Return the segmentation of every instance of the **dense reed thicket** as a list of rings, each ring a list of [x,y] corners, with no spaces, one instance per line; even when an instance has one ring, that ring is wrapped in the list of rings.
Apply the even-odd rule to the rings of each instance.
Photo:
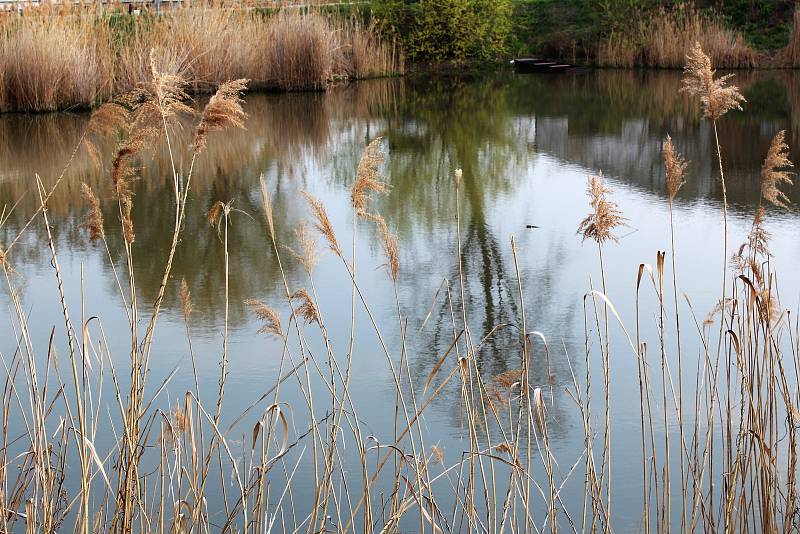
[[[777,134],[765,158],[761,174],[762,206],[755,212],[748,241],[736,248],[729,243],[724,150],[717,135],[727,112],[745,104],[738,88],[716,75],[710,59],[696,43],[689,51],[683,84],[713,128],[723,202],[719,262],[719,305],[702,324],[682,302],[674,259],[682,244],[674,241],[672,202],[692,172],[668,136],[663,147],[669,215],[663,230],[671,239],[670,251],[653,250],[655,262],[629,266],[636,315],[626,324],[605,290],[607,277],[620,275],[623,266],[608,266],[606,253],[627,221],[601,176],[588,179],[589,214],[575,225],[581,237],[598,248],[599,284],[588,283],[583,302],[585,345],[581,368],[568,368],[573,380],[566,391],[579,415],[584,447],[577,457],[558,458],[551,445],[554,405],[549,334],[526,322],[527,291],[516,260],[521,252],[512,237],[518,307],[513,324],[475,325],[466,296],[469,274],[463,270],[461,213],[465,174],[456,169],[453,179],[457,269],[448,286],[453,335],[422,384],[414,378],[408,361],[414,356],[407,340],[413,333],[398,301],[396,325],[380,325],[361,286],[363,264],[344,246],[322,200],[305,193],[311,226],[300,226],[292,243],[273,214],[272,185],[261,179],[264,246],[279,264],[282,307],[278,309],[258,300],[248,301],[263,334],[276,339],[280,348],[280,370],[271,386],[253,394],[253,405],[230,425],[221,412],[228,392],[229,232],[238,213],[232,202],[215,201],[208,213],[209,231],[217,233],[224,260],[220,264],[225,289],[221,350],[213,356],[192,352],[192,287],[173,276],[173,259],[181,238],[196,161],[215,140],[208,133],[244,126],[243,80],[224,82],[199,114],[186,105],[187,80],[159,69],[155,52],[136,94],[96,109],[77,150],[96,150],[105,135],[118,140],[108,175],[112,198],[98,198],[90,186],[83,187],[86,213],[81,226],[113,265],[125,325],[112,331],[122,336],[131,375],[124,377],[108,343],[106,318],[94,317],[65,287],[46,203],[62,179],[46,190],[37,179],[38,206],[29,223],[43,225],[56,288],[52,304],[62,311],[63,327],[48,339],[33,339],[13,268],[22,240],[3,244],[0,259],[11,302],[16,351],[2,357],[7,376],[1,388],[0,477],[0,525],[3,531],[150,532],[380,531],[463,532],[611,532],[615,524],[615,476],[623,468],[612,462],[615,445],[635,438],[612,435],[614,368],[625,360],[637,366],[639,385],[641,465],[629,458],[623,469],[641,474],[642,531],[788,532],[795,528],[797,513],[797,432],[800,421],[798,331],[781,305],[770,260],[767,203],[784,208],[791,179],[784,133]],[[169,248],[163,252],[161,282],[152,302],[144,302],[137,286],[134,256],[154,253],[137,247],[131,184],[140,173],[138,156],[157,145],[189,159],[185,172],[169,169],[174,224]],[[380,174],[385,155],[380,138],[366,146],[351,185],[353,239],[360,225],[373,228],[385,257],[387,291],[397,299],[397,281],[404,264],[397,239],[375,208],[375,197],[391,193]],[[196,385],[179,393],[171,410],[158,409],[156,398],[170,383],[151,384],[149,368],[166,291],[179,294]],[[394,420],[394,435],[373,437],[351,392],[357,315],[366,318],[395,391],[384,409]],[[350,344],[333,345],[325,311],[317,305],[316,266],[322,248],[335,257],[350,293]],[[449,454],[429,439],[426,411],[448,387],[454,388],[462,422],[463,449]],[[510,370],[487,377],[477,358],[485,344],[501,328],[515,331],[516,349],[505,354]],[[220,358],[218,391],[200,391],[194,362],[211,356]],[[111,202],[124,248],[121,258],[111,258],[108,228],[99,208]],[[195,120],[190,144],[175,144],[172,127],[180,115]],[[286,276],[283,265],[296,261],[306,273],[299,284]],[[685,368],[690,337],[700,352],[695,369]],[[247,415],[255,422],[243,433],[232,428]],[[301,393],[294,405],[284,396],[291,383]],[[582,489],[573,501],[562,491],[568,483]],[[390,345],[387,328],[398,328],[400,343]],[[95,445],[103,434],[113,445],[100,449]]]
[[[342,18],[292,9],[270,15],[244,9],[186,7],[155,15],[145,12],[138,16],[119,13],[77,9],[26,11],[24,16],[4,15],[0,20],[0,111],[43,111],[76,107],[90,107],[133,89],[149,72],[150,50],[155,50],[155,63],[165,72],[178,73],[190,82],[189,91],[208,92],[228,79],[248,78],[251,88],[286,90],[324,89],[331,82],[403,72],[403,57],[392,39],[384,40],[374,27],[356,17]]]
[[[752,68],[758,65],[759,54],[746,44],[742,34],[727,27],[721,19],[700,11],[690,5],[671,9],[660,9],[642,14],[635,20],[628,23],[623,29],[611,31],[610,35],[599,42],[597,53],[598,65],[613,67],[627,67],[642,66],[664,68],[682,68],[686,55],[693,44],[699,42],[718,68]]]

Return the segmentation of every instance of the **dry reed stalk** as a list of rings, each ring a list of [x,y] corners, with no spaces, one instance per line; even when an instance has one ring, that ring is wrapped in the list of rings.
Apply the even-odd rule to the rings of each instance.
[[[671,138],[668,134],[664,144],[664,158],[669,204],[670,238],[674,311],[674,318],[676,333],[676,345],[678,365],[678,384],[677,417],[680,444],[679,461],[681,480],[681,530],[685,529],[687,506],[687,491],[688,477],[686,473],[686,460],[683,451],[685,447],[684,410],[683,365],[679,305],[677,283],[676,254],[673,205],[676,196],[685,182],[687,163],[674,146]],[[640,403],[642,396],[642,364],[638,362],[640,381]],[[645,439],[643,418],[642,423],[642,437],[643,459],[644,463]],[[647,497],[644,506],[649,506]],[[649,530],[649,517],[646,531]],[[643,405],[640,413],[644,414]],[[661,308],[663,311],[663,299]]]

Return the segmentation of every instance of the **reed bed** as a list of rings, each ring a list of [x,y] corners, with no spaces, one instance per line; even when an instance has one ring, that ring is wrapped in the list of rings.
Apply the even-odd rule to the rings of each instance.
[[[600,66],[629,68],[637,66],[677,69],[683,68],[686,56],[694,42],[699,42],[718,68],[740,69],[757,67],[759,60],[759,54],[746,44],[742,34],[728,28],[720,19],[699,11],[693,6],[680,5],[671,9],[662,8],[631,23],[632,29],[621,31],[614,31],[598,45],[597,61]]]
[[[795,9],[793,17],[793,24],[787,45],[776,54],[775,60],[776,66],[787,68],[797,68],[800,64],[800,7]]]
[[[34,339],[12,268],[24,241],[4,242],[0,258],[11,301],[17,350],[2,357],[7,376],[0,390],[0,502],[2,531],[151,532],[378,531],[465,532],[612,532],[616,526],[615,473],[636,468],[632,458],[622,468],[612,461],[615,444],[633,437],[612,435],[614,368],[626,361],[637,368],[640,415],[641,529],[645,532],[788,532],[797,522],[798,329],[782,306],[770,260],[767,204],[783,209],[792,180],[784,133],[776,136],[761,168],[762,200],[746,242],[737,247],[728,243],[727,196],[723,197],[724,232],[719,237],[719,306],[703,321],[682,303],[674,259],[681,247],[674,239],[672,202],[692,172],[669,137],[665,139],[664,154],[670,214],[663,228],[671,238],[670,251],[653,250],[654,262],[631,266],[635,317],[626,324],[604,288],[619,266],[608,266],[607,253],[628,221],[614,201],[614,192],[600,176],[589,178],[587,218],[575,222],[580,237],[597,249],[599,285],[589,283],[583,300],[585,340],[582,369],[570,367],[571,380],[564,392],[580,419],[584,447],[576,457],[558,458],[551,445],[555,409],[549,337],[525,318],[526,290],[513,237],[509,245],[518,287],[513,323],[477,326],[470,313],[462,251],[461,196],[468,176],[456,169],[453,178],[457,268],[441,297],[452,312],[452,336],[423,382],[413,376],[407,319],[397,301],[397,325],[380,325],[360,283],[362,264],[345,246],[322,201],[306,193],[309,220],[290,242],[274,214],[273,187],[262,178],[261,199],[265,249],[277,260],[282,305],[278,309],[256,299],[247,301],[261,334],[272,338],[279,348],[280,370],[271,387],[254,394],[253,405],[232,423],[221,414],[230,389],[228,341],[231,229],[247,221],[232,202],[217,201],[208,212],[209,231],[217,235],[218,269],[225,291],[217,391],[200,391],[195,362],[211,355],[194,353],[192,286],[174,277],[173,261],[181,240],[197,160],[215,140],[208,132],[233,130],[247,124],[241,101],[244,80],[223,83],[198,115],[185,104],[187,80],[158,68],[155,53],[137,97],[106,104],[94,113],[77,151],[103,134],[118,136],[110,175],[111,199],[100,199],[88,184],[84,188],[86,238],[110,256],[128,326],[120,344],[108,343],[106,321],[70,301],[77,293],[65,289],[46,203],[61,180],[46,188],[37,181],[38,208],[29,221],[42,225],[55,284],[54,302],[64,321],[48,340]],[[173,196],[171,246],[163,252],[161,283],[147,302],[137,290],[136,256],[154,254],[136,247],[138,201],[129,188],[140,172],[135,155],[157,144],[189,158],[186,174],[167,168]],[[384,253],[387,289],[395,298],[404,263],[396,236],[375,208],[375,198],[392,193],[383,179],[384,144],[377,138],[366,146],[351,185],[353,239],[359,226],[373,229]],[[148,369],[166,291],[179,294],[195,385],[179,393],[170,409],[159,408],[158,396],[170,383],[153,384]],[[386,413],[394,417],[393,435],[370,436],[352,391],[357,315],[366,319],[395,391]],[[725,112],[745,104],[737,87],[714,74],[711,60],[696,43],[688,58],[683,85],[716,131],[725,127]],[[333,255],[350,290],[350,343],[335,347],[317,296],[316,265],[322,250]],[[444,451],[431,439],[425,411],[450,388],[464,422],[462,451]],[[486,342],[503,329],[513,330],[516,346],[506,356],[510,369],[488,377],[478,361]],[[183,114],[195,120],[191,142],[175,143],[171,125]],[[695,370],[684,367],[690,337],[701,352]],[[108,244],[112,230],[125,245],[121,257],[112,257]],[[719,177],[725,192],[724,151],[715,134]],[[288,262],[295,262],[306,272],[300,282],[285,275]],[[109,201],[119,225],[112,227],[99,211]],[[126,346],[127,369],[110,352],[112,346]],[[565,485],[582,487],[576,500],[566,498]],[[389,343],[387,328],[398,328],[400,343]],[[249,421],[243,440],[236,423]],[[293,403],[286,392],[292,386],[299,395]]]
[[[151,50],[155,50],[156,63],[163,72],[179,73],[189,81],[188,90],[194,93],[209,92],[228,79],[248,78],[251,89],[286,90],[321,90],[336,81],[390,75],[403,72],[403,59],[394,41],[383,39],[373,24],[366,24],[355,18],[328,17],[314,10],[285,9],[270,16],[256,10],[215,7],[185,7],[157,15],[144,12],[140,15],[82,10],[26,11],[25,16],[7,15],[0,19],[0,43],[2,74],[0,78],[0,111],[45,111],[75,107],[93,107],[113,96],[131,91],[148,73]]]

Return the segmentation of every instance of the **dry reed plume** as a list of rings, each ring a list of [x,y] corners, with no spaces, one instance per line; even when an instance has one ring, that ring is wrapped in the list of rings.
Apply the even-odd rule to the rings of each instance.
[[[187,321],[193,310],[192,298],[191,297],[191,292],[185,277],[182,277],[181,280],[179,294],[184,316]]]
[[[247,117],[241,106],[243,102],[241,96],[247,85],[248,79],[241,79],[223,83],[212,97],[204,109],[196,130],[194,141],[195,154],[200,152],[206,147],[206,138],[209,132],[218,131],[231,127],[244,129],[244,122]]]
[[[281,321],[279,316],[275,310],[263,303],[263,301],[256,299],[248,299],[244,303],[251,308],[255,316],[262,324],[258,331],[259,333],[268,334],[272,334],[279,337],[283,336],[281,325]]]
[[[686,172],[687,164],[683,158],[677,151],[674,146],[671,138],[668,134],[663,146],[664,157],[666,173],[666,177],[668,196],[672,202],[681,188],[685,183],[684,179]]]
[[[793,165],[788,156],[788,146],[785,141],[785,131],[780,131],[774,137],[769,148],[768,153],[763,163],[761,171],[761,195],[763,199],[778,207],[788,208],[789,199],[779,187],[783,184],[793,185],[793,182],[789,172],[784,169],[793,167]]]
[[[352,204],[357,214],[361,217],[367,216],[367,205],[371,197],[371,193],[384,194],[388,193],[389,189],[388,185],[380,179],[380,167],[386,159],[381,147],[382,138],[378,137],[368,144],[358,164],[355,181],[351,189],[351,196]]]
[[[715,79],[716,72],[712,67],[711,59],[703,50],[699,42],[696,42],[686,56],[686,64],[684,68],[683,91],[700,99],[704,116],[712,120],[716,120],[732,109],[742,110],[741,104],[746,101],[739,91],[738,87],[728,84],[728,80],[734,76],[730,74]]]
[[[318,231],[327,241],[330,249],[338,256],[342,257],[342,252],[335,235],[334,229],[323,203],[318,199],[314,197],[304,190],[303,194],[312,212],[314,219],[314,226]]]
[[[287,245],[285,247],[295,259],[296,259],[302,264],[309,275],[313,273],[317,259],[316,255],[317,243],[312,234],[308,229],[306,222],[302,221],[295,231],[296,236],[300,246],[299,251]]]
[[[300,304],[296,310],[296,313],[305,320],[306,324],[316,323],[320,324],[320,317],[316,306],[313,300],[305,288],[302,288],[291,294],[290,299],[299,301]]]
[[[98,198],[87,184],[83,183],[81,186],[81,192],[84,199],[89,206],[89,210],[85,216],[81,226],[88,230],[90,240],[102,239],[104,236],[103,217]]]
[[[609,240],[616,242],[617,238],[613,234],[613,230],[625,224],[625,219],[616,204],[608,199],[609,189],[604,185],[601,176],[591,176],[588,181],[587,192],[589,196],[592,212],[579,223],[578,232],[584,240],[591,239],[601,244]]]

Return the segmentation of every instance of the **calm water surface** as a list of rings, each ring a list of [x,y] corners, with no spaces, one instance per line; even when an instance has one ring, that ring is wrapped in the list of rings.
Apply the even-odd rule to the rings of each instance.
[[[225,299],[224,253],[220,237],[205,216],[214,201],[233,202],[230,246],[230,364],[224,412],[229,423],[276,383],[282,344],[257,332],[261,325],[243,302],[254,297],[278,308],[288,322],[279,267],[269,242],[260,199],[259,176],[264,176],[273,199],[278,242],[296,247],[295,229],[310,216],[301,192],[305,190],[324,200],[343,248],[350,252],[354,233],[357,275],[397,364],[402,340],[394,289],[384,267],[378,231],[368,223],[353,224],[349,193],[361,151],[370,140],[383,135],[388,156],[383,171],[393,190],[372,205],[399,237],[401,266],[396,289],[400,312],[407,325],[407,361],[417,394],[453,337],[454,321],[443,282],[450,281],[454,305],[459,305],[454,169],[463,168],[461,238],[468,318],[474,336],[485,336],[496,324],[519,324],[522,311],[510,238],[516,239],[528,328],[544,333],[550,345],[550,373],[541,347],[535,348],[534,382],[547,390],[549,427],[561,478],[580,457],[584,434],[578,409],[564,390],[585,374],[583,295],[601,282],[596,246],[576,236],[576,227],[587,212],[586,178],[602,172],[628,222],[605,252],[607,293],[629,326],[634,318],[636,272],[641,262],[655,264],[657,250],[669,250],[669,223],[661,145],[668,132],[689,163],[687,182],[675,203],[678,286],[701,323],[719,298],[722,261],[722,192],[715,170],[713,132],[683,95],[679,95],[680,74],[607,71],[574,76],[502,75],[365,82],[320,94],[248,95],[248,130],[214,135],[196,170],[187,219],[157,333],[149,379],[152,392],[177,368],[157,403],[166,410],[195,386],[178,288],[185,277],[195,304],[190,327],[203,401],[213,404],[219,379]],[[101,316],[113,363],[126,376],[127,321],[108,255],[120,271],[124,254],[105,160],[100,167],[80,152],[50,203],[49,214],[73,316]],[[784,128],[796,162],[800,129],[800,78],[784,73],[760,73],[736,78],[749,102],[744,112],[729,114],[720,124],[731,217],[731,252],[746,236],[760,194],[759,169],[774,134]],[[0,229],[0,247],[11,242],[36,206],[35,172],[49,185],[61,171],[89,118],[85,114],[0,115],[0,204],[17,206]],[[619,331],[612,333],[612,396],[615,526],[622,531],[638,526],[641,508],[639,418],[637,366]],[[163,146],[143,163],[134,198],[135,266],[143,309],[156,295],[172,227],[172,194]],[[43,224],[37,220],[11,252],[12,284],[20,290],[38,352],[45,355],[51,328],[65,339]],[[352,392],[366,431],[382,444],[391,441],[396,387],[364,309],[358,311]],[[312,280],[336,353],[345,355],[350,332],[350,283],[341,262],[320,243],[321,262]],[[794,310],[798,305],[800,246],[797,209],[768,213],[783,306]],[[427,444],[438,443],[452,463],[468,448],[458,386],[452,385],[425,412]],[[505,327],[484,344],[476,358],[485,380],[519,366],[518,331]],[[109,249],[89,241],[79,225],[85,209],[80,197],[80,182],[91,183],[103,200]],[[7,361],[14,353],[17,336],[6,282],[0,294],[0,352]],[[307,429],[307,413],[296,383],[289,382],[281,398],[294,406],[292,422],[298,435]],[[302,267],[286,254],[283,260],[292,289],[312,286]],[[573,474],[561,497],[580,513],[583,475]],[[642,327],[653,340],[657,311],[654,296],[645,292]],[[699,350],[695,341],[686,341],[686,377],[693,381]],[[295,480],[295,496],[301,509],[311,472],[302,469]],[[230,431],[232,441],[250,432],[252,417]],[[188,133],[176,132],[177,145],[188,143]],[[110,447],[111,436],[100,436],[98,447]],[[322,353],[321,340],[309,338],[313,348]],[[110,388],[103,400],[113,412]],[[180,156],[178,165],[185,169],[189,159]]]

